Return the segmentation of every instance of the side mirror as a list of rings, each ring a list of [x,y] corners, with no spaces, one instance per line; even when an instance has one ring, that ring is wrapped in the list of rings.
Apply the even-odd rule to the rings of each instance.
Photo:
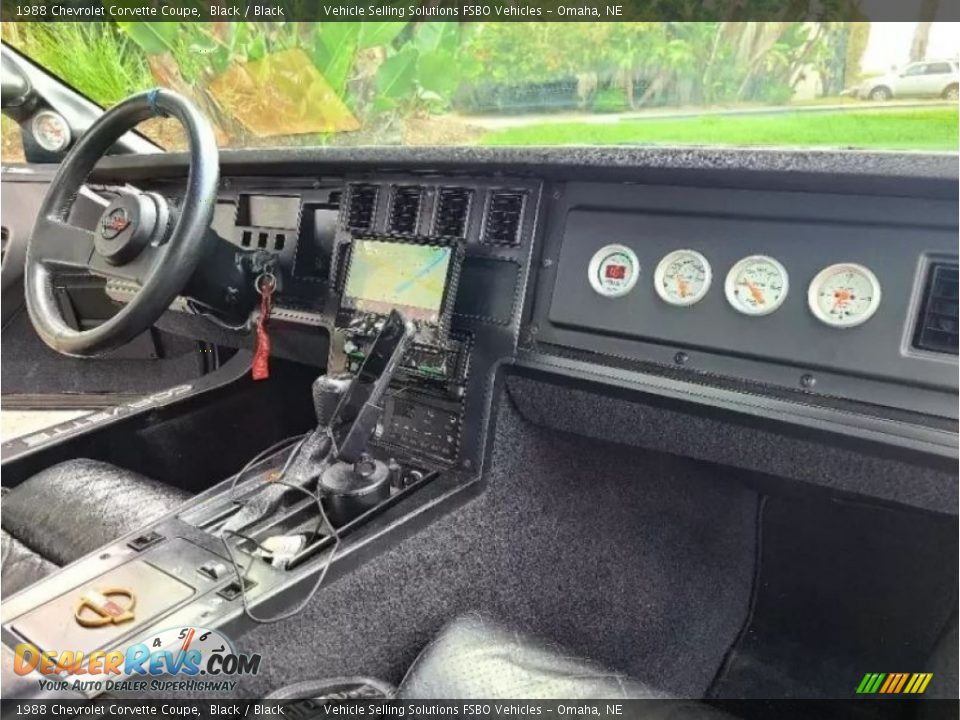
[[[0,73],[2,73],[2,82],[0,82],[0,106],[4,109],[23,106],[29,100],[32,88],[29,81],[20,68],[5,51],[0,57]]]

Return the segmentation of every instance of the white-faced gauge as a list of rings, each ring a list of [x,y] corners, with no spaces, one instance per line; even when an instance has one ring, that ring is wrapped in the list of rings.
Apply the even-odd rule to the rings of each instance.
[[[597,251],[592,258],[588,267],[588,275],[591,286],[600,295],[611,298],[621,297],[630,292],[636,284],[640,271],[640,265],[636,254],[629,247],[619,244],[610,244]]]
[[[712,272],[708,261],[700,252],[687,249],[680,249],[667,254],[660,262],[655,270],[654,281],[656,292],[666,303],[676,306],[687,306],[695,304],[705,296],[711,284]]]
[[[811,281],[808,291],[808,303],[811,311],[818,320],[832,327],[841,328],[855,327],[870,319],[878,309],[881,298],[881,288],[877,277],[866,267],[853,263],[840,263],[828,267],[819,272]]]
[[[30,124],[33,136],[40,147],[49,152],[60,152],[66,149],[70,144],[72,137],[69,125],[63,116],[50,110],[43,110],[33,117]]]
[[[784,266],[774,258],[762,255],[753,255],[742,259],[733,266],[726,277],[725,292],[728,301],[733,308],[742,313],[752,316],[762,316],[773,312],[782,305],[787,296],[789,288],[788,274]]]

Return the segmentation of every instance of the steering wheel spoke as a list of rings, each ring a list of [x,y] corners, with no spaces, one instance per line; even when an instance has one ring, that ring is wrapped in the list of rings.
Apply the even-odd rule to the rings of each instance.
[[[121,265],[115,265],[110,263],[99,253],[94,252],[89,260],[88,268],[91,273],[100,277],[136,283],[142,286],[146,282],[147,278],[161,254],[158,248],[148,246],[142,250],[138,256],[128,263]]]
[[[48,217],[38,220],[31,238],[31,252],[45,263],[55,268],[84,269],[88,267],[95,248],[95,238],[93,232],[67,223],[55,218]]]

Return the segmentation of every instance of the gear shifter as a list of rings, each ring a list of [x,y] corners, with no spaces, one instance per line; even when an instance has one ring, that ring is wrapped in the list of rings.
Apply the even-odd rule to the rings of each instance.
[[[415,331],[414,326],[396,311],[392,311],[369,350],[357,376],[340,401],[330,428],[333,445],[331,455],[337,461],[323,469],[318,488],[327,501],[331,520],[335,525],[343,525],[389,497],[391,473],[387,465],[365,454],[367,443],[382,414],[382,399]]]
[[[312,393],[317,423],[317,428],[294,449],[295,456],[286,471],[286,482],[304,485],[318,473],[318,468],[330,451],[329,428],[338,404],[350,386],[353,377],[348,374],[320,375],[312,384]],[[282,506],[285,496],[295,492],[285,485],[265,483],[246,499],[240,510],[229,518],[222,528],[228,531],[240,532],[275,512]]]
[[[348,374],[321,375],[312,384],[312,394],[318,425],[294,450],[285,467],[283,483],[264,483],[223,526],[223,530],[239,532],[274,513],[281,507],[290,485],[305,487],[319,477],[318,490],[322,493],[330,509],[330,520],[337,525],[342,525],[389,497],[391,473],[386,464],[365,454],[366,446],[382,413],[382,398],[415,331],[414,326],[394,310],[384,323],[354,379]]]
[[[353,379],[349,373],[337,373],[328,375],[321,375],[314,382],[312,386],[313,401],[318,428],[326,428],[330,426],[337,408],[343,396],[348,390]]]

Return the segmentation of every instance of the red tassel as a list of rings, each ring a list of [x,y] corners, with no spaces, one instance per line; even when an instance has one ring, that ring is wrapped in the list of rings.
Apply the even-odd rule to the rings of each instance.
[[[256,330],[256,347],[251,369],[253,380],[259,381],[269,378],[269,358],[271,346],[271,341],[266,326],[271,309],[272,301],[273,285],[265,285],[261,291],[261,308]]]

